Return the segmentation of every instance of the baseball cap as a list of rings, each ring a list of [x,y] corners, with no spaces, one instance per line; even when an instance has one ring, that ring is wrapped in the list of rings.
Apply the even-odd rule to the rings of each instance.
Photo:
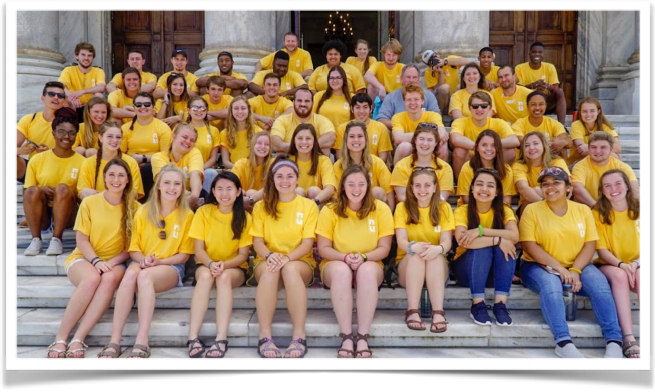
[[[558,180],[563,181],[570,185],[570,179],[568,173],[564,169],[554,166],[550,166],[552,167],[547,167],[543,169],[539,172],[538,182],[541,183],[546,176],[550,176]]]
[[[430,49],[424,51],[421,58],[424,64],[425,63],[427,65],[429,61],[435,54],[436,53],[432,50],[428,50]]]
[[[174,49],[171,55],[171,57],[174,57],[179,54],[183,55],[184,57],[188,59],[188,56],[185,50],[183,49]]]

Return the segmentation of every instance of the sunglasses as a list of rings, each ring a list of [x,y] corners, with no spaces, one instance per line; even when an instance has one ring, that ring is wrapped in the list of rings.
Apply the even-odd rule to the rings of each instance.
[[[164,231],[165,225],[165,221],[160,219],[158,227],[159,226],[161,230],[158,235],[161,240],[165,240],[167,238],[165,230]]]
[[[548,167],[543,169],[539,172],[539,176],[553,175],[554,176],[560,175],[564,170],[558,167]]]
[[[436,170],[434,168],[430,167],[425,167],[420,166],[413,168],[412,172],[425,171],[431,171],[435,172]]]
[[[47,91],[46,94],[48,97],[52,97],[51,98],[56,96],[57,97],[60,99],[64,99],[65,98],[65,94],[63,93],[58,93],[50,91]]]
[[[79,131],[66,131],[61,129],[57,129],[55,132],[58,136],[62,137],[66,135],[67,135],[71,138],[75,138],[78,132]]]
[[[481,108],[486,109],[488,108],[490,104],[486,103],[482,103],[484,104],[471,104],[471,106],[473,109],[477,109]]]
[[[152,106],[152,103],[150,102],[137,102],[139,103],[134,103],[134,107],[139,108],[144,107],[148,108]]]
[[[203,106],[192,105],[191,108],[192,110],[197,111],[203,111],[207,110],[207,107]]]
[[[421,128],[438,129],[438,127],[436,124],[428,122],[422,122],[418,124],[418,127]]]

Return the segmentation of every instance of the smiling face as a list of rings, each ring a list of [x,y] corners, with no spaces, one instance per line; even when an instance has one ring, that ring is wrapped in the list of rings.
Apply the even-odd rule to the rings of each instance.
[[[218,85],[211,83],[208,88],[208,93],[211,101],[215,102],[216,103],[220,102],[221,99],[224,92],[224,88]]]
[[[232,103],[231,107],[232,109],[232,114],[234,118],[237,122],[245,122],[249,115],[248,105],[244,100],[240,100]]]
[[[611,202],[617,202],[625,200],[627,196],[628,186],[625,181],[622,175],[618,173],[613,173],[607,175],[602,178],[602,194]]]
[[[489,136],[483,136],[480,141],[477,147],[477,152],[481,157],[483,162],[488,162],[493,161],[496,155],[496,149],[493,137]]]
[[[531,135],[524,140],[524,153],[526,158],[532,161],[535,160],[541,160],[544,152],[544,146],[540,138],[535,135]]]
[[[140,53],[131,52],[128,56],[127,61],[127,62],[129,66],[137,69],[142,72],[142,70],[143,65],[145,65],[145,60],[141,55]]]
[[[467,86],[477,86],[481,78],[481,76],[477,69],[474,67],[468,67],[463,75],[463,79]]]
[[[206,116],[207,110],[207,106],[202,99],[195,98],[189,101],[189,113],[193,120],[198,121],[204,121]]]
[[[367,59],[369,53],[369,49],[367,45],[364,43],[358,43],[356,47],[355,52],[356,54],[359,59],[363,60]]]
[[[571,187],[567,185],[565,181],[557,179],[551,176],[545,176],[542,181],[540,185],[543,195],[546,201],[550,203],[558,201],[562,199],[566,199]]]
[[[483,100],[477,98],[473,98],[470,106],[469,107],[470,112],[471,110],[472,118],[478,121],[486,121],[490,112],[492,111],[491,105]],[[476,110],[475,106],[479,106]]]
[[[437,140],[435,136],[432,132],[422,132],[417,135],[416,140],[416,150],[418,156],[432,156],[435,149],[437,145]]]
[[[350,127],[346,142],[347,140],[347,147],[349,151],[354,152],[360,152],[364,150],[366,146],[366,138],[364,132],[362,128],[358,126]]]
[[[86,49],[80,49],[79,54],[75,56],[76,59],[80,67],[87,69],[87,68],[91,67],[94,57],[93,53],[90,51]]]
[[[594,126],[598,118],[600,111],[595,104],[591,103],[583,103],[581,106],[579,115],[584,124],[590,127]]]
[[[182,96],[184,92],[185,88],[185,83],[183,78],[179,77],[174,79],[171,83],[170,90],[174,98],[176,97],[178,98]]]
[[[232,73],[233,65],[233,61],[229,56],[223,55],[218,58],[218,67],[219,69],[221,74],[225,75],[229,75]]]
[[[212,192],[218,202],[221,206],[232,208],[236,199],[239,195],[241,193],[241,189],[239,188],[230,180],[221,178],[216,182]]]
[[[344,83],[343,77],[341,75],[337,70],[333,70],[329,72],[329,76],[328,79],[330,88],[334,91],[341,91],[342,88]]]
[[[477,57],[480,63],[480,66],[484,68],[485,69],[489,69],[487,68],[491,67],[492,63],[494,60],[494,56],[491,52],[487,51],[485,51]]]
[[[424,203],[430,201],[433,195],[436,191],[436,184],[434,180],[434,177],[427,174],[419,174],[414,177],[411,188],[414,195],[418,202],[423,204]]]
[[[546,100],[540,95],[534,95],[530,100],[527,105],[528,105],[528,112],[530,117],[537,118],[541,118],[545,114],[546,108]]]
[[[99,139],[103,146],[103,149],[106,149],[110,151],[117,151],[120,147],[122,139],[122,132],[120,128],[113,127],[108,129],[101,135],[99,135]]]
[[[286,195],[294,193],[298,182],[298,177],[295,172],[292,168],[287,166],[283,166],[276,171],[274,175],[274,184],[276,189],[280,195]]]
[[[167,171],[161,174],[161,179],[158,188],[160,192],[161,199],[170,201],[175,202],[180,196],[184,190],[184,180],[182,176],[179,172],[173,171]]]
[[[298,46],[298,39],[293,35],[286,35],[284,39],[284,45],[288,52],[291,53],[291,52],[295,51]]]
[[[184,127],[179,129],[173,141],[173,144],[177,151],[181,152],[183,155],[187,153],[193,149],[195,145],[197,134],[190,127]]]
[[[360,121],[365,122],[370,119],[371,109],[370,105],[366,102],[358,102],[353,106],[351,106],[351,110],[356,120]]]
[[[491,174],[485,173],[480,173],[476,178],[472,186],[472,191],[474,199],[479,202],[490,202],[497,196],[498,192],[495,179]]]
[[[498,74],[498,82],[502,89],[506,90],[511,88],[515,85],[515,81],[512,69],[508,67],[504,67],[498,71],[497,76]]]
[[[129,73],[123,76],[123,78],[124,86],[129,93],[135,93],[139,92],[140,88],[140,75],[137,73]]]
[[[89,111],[91,122],[95,125],[99,126],[107,120],[107,107],[104,103],[99,103],[92,106]]]
[[[299,153],[311,153],[313,146],[314,142],[314,138],[309,130],[303,130],[298,132],[294,140],[295,145]]]
[[[331,68],[341,63],[341,56],[340,52],[336,49],[332,48],[333,49],[328,50],[326,54],[326,59],[329,67]]]
[[[386,50],[384,54],[384,61],[386,65],[391,66],[395,65],[398,61],[399,57],[398,54],[397,54],[390,50]]]
[[[366,195],[367,187],[367,183],[366,178],[364,174],[360,172],[356,172],[349,175],[344,181],[344,191],[349,203],[361,203]]]
[[[288,73],[289,60],[286,60],[278,58],[279,59],[274,59],[273,66],[273,72],[282,78],[283,77]]]
[[[599,140],[589,143],[589,154],[591,161],[598,165],[604,165],[609,160],[612,149],[609,142],[605,140]]]
[[[270,151],[270,140],[267,134],[258,137],[255,143],[254,148],[254,152],[256,157],[261,158],[266,158]]]
[[[531,62],[535,64],[540,64],[543,59],[544,53],[544,47],[536,45],[531,49],[529,55],[530,59],[530,63]]]
[[[280,88],[280,82],[275,78],[269,78],[264,81],[264,86],[263,86],[265,93],[267,97],[274,98],[278,96]]]
[[[48,87],[45,94],[41,98],[42,102],[44,102],[44,106],[49,109],[53,111],[53,112],[63,107],[66,98],[59,98],[56,94],[65,94],[64,90],[57,87]],[[48,96],[49,91],[51,93],[56,93],[53,97]]]
[[[183,72],[186,68],[188,61],[188,59],[182,54],[176,54],[175,56],[171,58],[171,63],[173,67],[173,71],[178,72]]]
[[[301,90],[296,93],[294,101],[294,110],[297,116],[301,118],[306,118],[310,116],[312,109],[313,102],[311,92],[307,90]]]
[[[153,116],[154,110],[154,106],[151,101],[148,97],[135,97],[134,101],[137,117],[142,118],[148,118]],[[137,104],[149,104],[151,105],[148,107],[141,105],[141,107],[138,107]]]
[[[129,182],[128,174],[122,166],[114,164],[109,167],[106,172],[104,178],[105,185],[108,191],[113,192],[122,193],[125,188]]]
[[[404,102],[407,112],[411,114],[419,114],[422,110],[422,106],[424,101],[419,92],[410,92],[405,95]]]
[[[77,132],[73,124],[66,122],[58,125],[52,133],[57,147],[65,150],[69,150],[71,149],[77,134]]]

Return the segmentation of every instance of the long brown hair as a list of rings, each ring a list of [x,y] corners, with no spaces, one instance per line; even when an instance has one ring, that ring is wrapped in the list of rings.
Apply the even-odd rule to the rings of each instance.
[[[205,112],[205,116],[203,119],[203,123],[204,123],[208,133],[211,134],[210,123],[208,119],[208,114],[207,116],[209,106],[208,102],[201,96],[197,96],[188,100],[187,103],[188,115],[186,121],[188,123],[192,123],[191,111],[191,107],[195,101],[202,101],[207,109]]]
[[[598,110],[598,116],[596,120],[595,128],[600,131],[604,130],[602,125],[605,125],[611,129],[615,129],[612,124],[604,115],[601,105],[600,101],[595,98],[591,97],[586,97],[579,102],[578,109],[579,116],[577,121],[579,121],[585,130],[585,136],[589,136],[592,132],[588,130],[581,117],[582,107],[583,104],[587,103],[595,105]]]
[[[466,89],[466,83],[464,80],[465,75],[466,71],[470,68],[475,68],[478,72],[480,76],[480,79],[477,86],[479,90],[483,90],[485,86],[485,77],[477,63],[473,62],[471,62],[464,66],[464,67],[461,72],[460,81],[460,89]]]
[[[611,203],[603,193],[603,179],[607,176],[613,174],[620,174],[627,188],[626,198],[628,205],[628,215],[629,219],[634,220],[638,219],[640,214],[640,200],[637,198],[632,189],[629,178],[625,172],[619,169],[611,169],[602,174],[599,182],[598,189],[599,199],[593,207],[594,210],[598,211],[601,223],[611,225],[614,220],[614,212]]]
[[[129,98],[126,85],[125,80],[126,75],[133,73],[137,74],[137,75],[139,79],[139,86],[141,85],[142,79],[141,73],[135,68],[131,67],[127,67],[122,71],[121,75],[122,81],[122,89],[123,93],[126,98]],[[141,91],[137,91],[137,93],[139,92]]]
[[[255,146],[257,142],[260,137],[267,137],[269,140],[269,150],[268,154],[264,159],[262,165],[264,170],[272,157],[272,149],[271,142],[272,144],[270,133],[265,131],[261,131],[254,134],[250,140],[248,160],[249,164],[249,169],[252,173],[258,165],[257,162],[257,157],[255,153]],[[249,180],[248,189],[253,189],[254,185],[255,177],[256,176],[252,175]]]
[[[278,219],[277,205],[279,201],[279,195],[275,186],[273,169],[276,169],[276,163],[283,161],[289,161],[291,165],[295,166],[298,179],[299,177],[299,171],[296,163],[290,159],[287,155],[282,154],[277,156],[271,165],[265,177],[265,182],[263,192],[263,200],[265,212],[276,220]]]
[[[363,74],[364,74],[369,70],[370,66],[369,58],[370,52],[370,47],[369,42],[363,39],[358,39],[356,42],[355,48],[361,44],[365,44],[368,50],[365,61],[364,60],[363,70]]]
[[[497,193],[496,197],[492,200],[493,220],[492,229],[504,229],[505,214],[503,198],[503,191],[502,182],[497,171],[493,169],[480,168],[475,171],[469,191],[469,201],[467,209],[468,229],[478,228],[480,224],[477,208],[477,202],[474,197],[473,192],[474,184],[477,178],[481,174],[487,174],[493,177],[496,185]]]
[[[350,156],[350,152],[347,147],[347,141],[351,128],[360,127],[363,131],[365,142],[365,146],[362,152],[362,156],[361,165],[369,172],[373,166],[373,160],[370,151],[368,135],[365,122],[351,121],[347,123],[343,138],[342,147],[342,155],[340,165],[341,165],[341,169],[345,171],[348,167],[355,164]]]
[[[312,124],[308,123],[303,123],[298,125],[294,131],[292,136],[289,154],[291,155],[296,163],[297,165],[298,159],[298,150],[296,146],[296,137],[300,132],[305,130],[309,131],[314,139],[312,149],[310,154],[312,164],[308,175],[312,176],[316,175],[318,169],[318,165],[319,157],[323,154],[319,146],[317,133],[315,128]]]
[[[416,142],[417,138],[420,133],[428,133],[432,134],[435,138],[436,142],[435,147],[432,154],[433,155],[432,159],[436,166],[437,170],[440,170],[442,167],[439,162],[438,155],[438,148],[440,141],[440,137],[437,128],[432,128],[427,126],[421,127],[419,126],[415,131],[411,141],[412,149],[411,159],[410,161],[412,168],[418,160],[418,155],[417,151]]]
[[[254,132],[256,125],[251,108],[246,97],[243,94],[234,98],[229,104],[226,122],[226,131],[227,141],[229,148],[236,148],[236,133],[238,130],[238,123],[233,114],[233,105],[237,102],[244,101],[248,110],[248,116],[245,121],[246,135],[246,140],[250,140]]]
[[[94,129],[92,120],[90,112],[92,107],[98,104],[105,105],[107,111],[107,115],[105,121],[109,120],[111,117],[111,106],[105,98],[101,97],[92,97],[86,104],[84,107],[83,116],[84,132],[81,138],[81,145],[86,149],[94,147]]]
[[[189,101],[189,95],[187,89],[187,83],[183,73],[172,72],[167,79],[167,91],[170,95],[170,101],[167,107],[165,116],[170,117],[176,115],[174,102],[175,103],[173,99],[174,95],[172,92],[172,83],[178,78],[183,80],[184,87],[184,91],[180,97],[180,101],[185,102]]]
[[[480,154],[478,152],[478,147],[483,137],[488,136],[493,138],[496,152],[493,164],[493,169],[495,169],[502,180],[507,174],[507,172],[503,155],[502,146],[500,138],[496,132],[487,128],[479,134],[476,140],[474,148],[474,154],[470,160],[470,167],[475,172],[479,169],[484,167],[482,161]]]
[[[343,83],[341,90],[346,99],[347,103],[351,101],[351,95],[349,91],[347,75],[344,69],[338,64],[327,72],[327,86],[325,91],[319,101],[315,112],[318,114],[324,102],[331,98],[333,95],[334,89],[333,91],[329,83],[330,74],[334,71],[337,71],[340,75],[342,77]]]
[[[525,135],[521,144],[519,158],[517,162],[524,164],[528,167],[529,171],[532,167],[532,165],[527,157],[525,152],[527,139],[532,136],[538,137],[542,144],[543,148],[543,152],[541,158],[541,166],[546,167],[551,166],[552,157],[550,148],[548,143],[545,137],[545,134],[540,131],[533,131]]]
[[[103,151],[103,147],[102,142],[98,139],[98,150],[96,156],[96,166],[94,180],[94,189],[96,189],[98,180],[99,171],[101,164]],[[106,122],[101,125],[98,134],[99,138],[104,135],[107,130],[113,128],[117,128],[121,133],[121,138],[123,134],[122,128],[115,122],[111,122]],[[119,146],[117,153],[117,158],[122,159],[122,152]]]
[[[120,229],[125,248],[129,247],[132,233],[134,213],[136,209],[136,196],[134,192],[133,179],[130,169],[126,162],[119,157],[115,157],[107,163],[103,171],[103,181],[105,181],[105,188],[109,189],[106,184],[106,174],[111,166],[121,166],[126,172],[128,182],[125,187],[121,196],[122,214]]]
[[[407,186],[406,199],[404,204],[407,215],[406,225],[418,224],[420,219],[418,201],[412,190],[415,177],[425,174],[431,177],[435,186],[435,191],[432,196],[429,203],[429,215],[432,226],[438,226],[440,221],[439,216],[441,199],[440,201],[440,190],[436,171],[430,167],[426,168],[418,168],[413,170],[409,178]]]
[[[346,210],[348,206],[348,200],[345,189],[345,184],[348,177],[353,174],[360,173],[364,176],[367,185],[366,192],[362,201],[362,205],[359,211],[357,211],[357,217],[361,220],[368,216],[376,210],[375,202],[375,198],[373,197],[370,177],[367,170],[363,167],[358,165],[354,165],[347,168],[342,175],[339,185],[339,191],[335,201],[331,203],[337,215],[344,218],[347,218]]]

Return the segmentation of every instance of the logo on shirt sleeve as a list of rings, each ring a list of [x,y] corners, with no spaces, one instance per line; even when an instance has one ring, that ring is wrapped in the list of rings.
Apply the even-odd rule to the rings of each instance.
[[[578,223],[577,225],[579,229],[581,239],[585,237],[585,225],[582,223]]]
[[[177,224],[173,226],[173,229],[172,234],[173,238],[178,239],[179,237],[180,226]]]
[[[303,225],[304,220],[304,216],[303,212],[297,212],[296,215],[296,224],[299,225]]]
[[[78,175],[78,171],[80,171],[76,168],[72,168],[71,173],[71,177],[72,179],[76,179]]]
[[[375,233],[376,231],[376,223],[374,219],[368,219],[368,223],[369,229],[370,232]]]

